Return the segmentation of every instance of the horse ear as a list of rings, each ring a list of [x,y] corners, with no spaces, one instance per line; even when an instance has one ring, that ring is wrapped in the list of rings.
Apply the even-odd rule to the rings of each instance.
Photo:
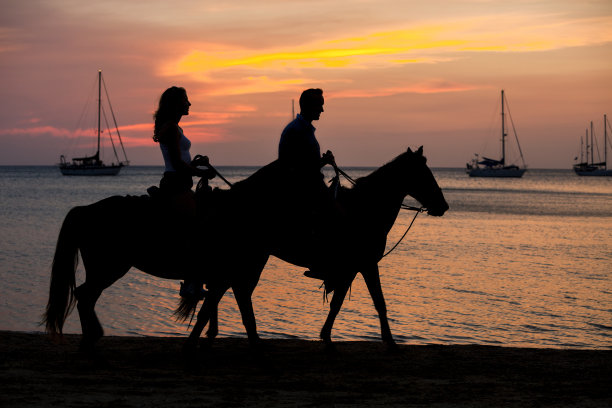
[[[421,155],[422,157],[423,153],[423,146],[420,146],[418,150],[417,149],[417,154]]]

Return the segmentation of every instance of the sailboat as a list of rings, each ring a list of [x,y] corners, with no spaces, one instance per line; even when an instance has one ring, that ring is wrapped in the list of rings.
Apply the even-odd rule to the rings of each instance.
[[[590,125],[591,130],[590,137],[590,146],[589,143],[589,132],[587,128],[585,138],[586,145],[584,150],[586,157],[583,156],[583,145],[581,137],[580,162],[574,165],[573,168],[576,174],[580,176],[612,176],[612,169],[607,169],[607,129],[610,125],[607,119],[607,115],[604,115],[604,162],[594,163],[594,142],[593,121]],[[589,152],[591,160],[589,164]]]
[[[526,170],[526,167],[514,125],[510,116],[512,126],[523,165],[522,167],[513,164],[509,165],[506,164],[506,141],[507,135],[505,115],[505,104],[507,101],[504,94],[504,90],[501,91],[501,131],[502,135],[501,142],[501,159],[498,160],[485,157],[480,158],[477,153],[471,162],[466,164],[466,173],[471,177],[511,177],[518,178],[522,177]]]
[[[78,157],[72,158],[72,162],[67,162],[64,155],[60,155],[59,169],[63,175],[78,176],[94,176],[117,175],[123,167],[129,164],[123,145],[114,114],[102,75],[102,71],[98,70],[98,90],[97,133],[97,148],[96,153],[90,156]],[[115,131],[125,159],[126,160],[120,162],[110,129],[107,132],[111,142],[116,161],[116,163],[106,164],[100,159],[100,153],[101,135],[104,131],[101,127],[101,119],[104,112],[102,104],[102,84],[104,86],[109,108],[115,127]],[[104,118],[106,122],[106,116],[104,113]]]

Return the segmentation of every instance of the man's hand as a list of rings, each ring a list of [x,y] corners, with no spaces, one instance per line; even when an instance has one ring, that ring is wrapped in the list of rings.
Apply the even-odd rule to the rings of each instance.
[[[323,165],[330,164],[330,165],[335,163],[335,159],[333,153],[329,150],[322,155],[322,161]]]

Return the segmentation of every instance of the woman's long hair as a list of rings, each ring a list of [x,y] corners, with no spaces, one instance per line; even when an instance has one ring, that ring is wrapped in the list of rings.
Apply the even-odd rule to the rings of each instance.
[[[158,109],[154,115],[154,128],[153,141],[158,142],[163,141],[163,131],[164,125],[170,121],[174,122],[176,121],[186,93],[185,88],[173,86],[163,92],[160,98]]]

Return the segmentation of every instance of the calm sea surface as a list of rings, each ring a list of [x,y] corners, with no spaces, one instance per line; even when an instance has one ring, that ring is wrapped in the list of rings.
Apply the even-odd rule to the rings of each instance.
[[[529,347],[612,349],[612,178],[578,177],[569,170],[531,170],[521,179],[471,179],[460,169],[433,169],[449,203],[450,210],[442,219],[420,215],[406,238],[392,254],[380,261],[381,277],[393,333],[399,342],[410,344],[478,344]],[[118,177],[63,177],[55,167],[5,167],[0,167],[0,330],[43,331],[38,324],[47,300],[51,261],[60,225],[69,208],[90,203],[112,195],[144,195],[146,187],[159,183],[162,167],[128,167]],[[302,276],[303,270],[271,257],[253,299],[260,334],[265,338],[317,339],[328,310],[317,281]],[[178,300],[178,282],[154,278],[135,269],[104,292],[96,307],[107,335],[187,336],[188,325],[175,322],[171,316]],[[379,322],[362,278],[358,276],[334,326],[333,337],[342,340],[379,340]],[[232,293],[227,294],[220,305],[220,335],[225,336],[246,336]],[[414,213],[402,212],[389,236],[388,248],[398,240]],[[230,181],[240,180],[255,172],[255,167],[219,168]],[[81,333],[76,312],[67,320],[66,333]],[[345,168],[355,178],[369,173],[371,169]],[[84,273],[79,269],[76,281],[82,281]],[[131,234],[128,229],[117,234]]]

